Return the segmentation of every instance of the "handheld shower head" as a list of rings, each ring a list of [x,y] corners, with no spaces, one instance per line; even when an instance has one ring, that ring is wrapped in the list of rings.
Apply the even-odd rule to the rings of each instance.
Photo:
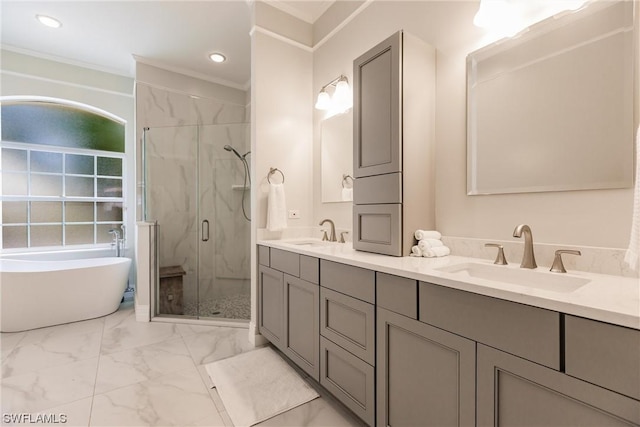
[[[227,151],[232,152],[241,160],[242,160],[242,156],[232,147],[230,145],[226,145],[222,148]]]

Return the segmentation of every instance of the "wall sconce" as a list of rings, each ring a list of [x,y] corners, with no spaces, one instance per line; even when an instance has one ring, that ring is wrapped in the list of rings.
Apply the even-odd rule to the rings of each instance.
[[[319,110],[329,110],[337,112],[343,112],[352,107],[353,103],[351,92],[347,77],[342,75],[323,86],[317,98],[315,108]],[[327,88],[334,85],[335,89],[331,97],[327,91]]]

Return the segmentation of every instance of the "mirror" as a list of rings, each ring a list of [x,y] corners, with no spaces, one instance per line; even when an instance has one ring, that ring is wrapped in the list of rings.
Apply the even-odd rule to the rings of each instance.
[[[486,194],[615,188],[631,187],[633,178],[634,48],[633,2],[596,2],[578,11],[542,21],[518,37],[495,43],[472,53],[467,58],[467,189],[469,195]]]
[[[353,191],[353,126],[352,109],[347,112],[332,116],[324,120],[321,124],[321,172],[322,202],[351,202]]]

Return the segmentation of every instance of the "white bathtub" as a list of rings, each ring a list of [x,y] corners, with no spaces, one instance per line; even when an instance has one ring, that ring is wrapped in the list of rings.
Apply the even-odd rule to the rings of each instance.
[[[15,332],[94,318],[106,315],[117,310],[126,287],[131,258],[100,258],[57,261],[44,261],[5,259],[0,259],[0,299],[1,307],[0,332]]]

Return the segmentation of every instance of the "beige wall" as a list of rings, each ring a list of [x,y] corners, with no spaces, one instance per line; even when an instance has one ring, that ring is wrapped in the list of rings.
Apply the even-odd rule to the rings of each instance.
[[[369,6],[314,51],[313,76],[313,89],[315,95],[325,83],[343,73],[352,80],[352,60],[400,28],[419,37],[437,48],[436,145],[436,226],[444,235],[487,239],[510,240],[515,225],[526,222],[533,228],[535,242],[618,248],[626,248],[630,232],[633,197],[632,189],[580,191],[474,196],[466,196],[466,55],[486,43],[490,35],[471,24],[479,4],[474,1],[372,1]],[[322,114],[314,112],[314,220],[326,217],[336,218],[338,226],[351,228],[351,206],[345,203],[323,204],[320,199],[320,122]]]

